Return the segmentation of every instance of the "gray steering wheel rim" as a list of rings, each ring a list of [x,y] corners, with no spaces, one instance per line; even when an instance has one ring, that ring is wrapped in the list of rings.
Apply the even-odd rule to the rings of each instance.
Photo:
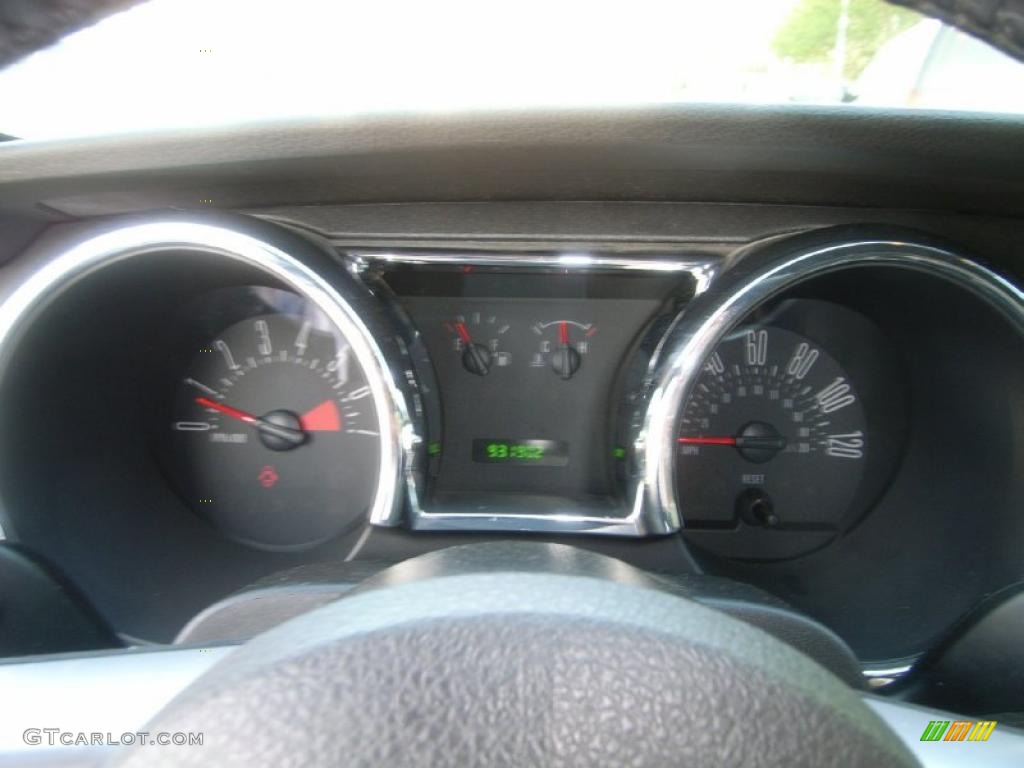
[[[624,758],[635,765],[733,765],[752,761],[767,765],[917,765],[913,756],[855,692],[803,655],[757,629],[681,597],[633,585],[568,574],[502,572],[439,576],[363,591],[288,622],[252,640],[186,689],[147,726],[151,731],[206,731],[203,749],[137,747],[118,755],[117,765],[269,765],[297,759],[304,765],[333,765],[343,756],[347,765],[460,764],[489,765],[536,764],[622,764]],[[475,732],[474,709],[530,700],[543,711],[552,691],[515,688],[522,669],[542,669],[547,665],[581,677],[571,695],[581,711],[559,709],[568,725],[508,713],[511,729],[532,734],[532,740],[495,740],[493,732]],[[493,686],[485,702],[446,701],[437,691],[475,691],[473,678],[505,664],[510,687]],[[612,723],[581,745],[563,734],[586,730],[594,720]],[[693,698],[660,683],[679,675],[693,687]],[[614,724],[624,719],[632,721],[633,742],[622,752],[627,733]],[[436,735],[437,749],[424,754],[428,742],[420,722]],[[573,667],[581,655],[601,657],[597,672],[591,662]],[[490,745],[485,752],[466,754],[465,742]],[[618,708],[608,686],[616,687],[628,710]],[[404,675],[418,676],[428,682],[407,688]],[[442,707],[461,713],[462,722],[446,720]],[[517,636],[531,639],[529,649],[508,641]],[[426,647],[431,653],[405,657],[406,650]],[[658,705],[667,696],[676,712]],[[568,659],[559,654],[568,646],[576,650]],[[358,659],[359,670],[341,668]],[[362,701],[361,708],[349,708],[352,698]],[[443,744],[463,745],[445,752]],[[682,762],[665,762],[674,753]],[[707,712],[713,699],[719,711]]]

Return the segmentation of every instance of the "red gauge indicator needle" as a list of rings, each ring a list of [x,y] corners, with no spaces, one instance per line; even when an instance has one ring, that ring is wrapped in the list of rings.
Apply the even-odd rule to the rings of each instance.
[[[296,429],[269,421],[228,405],[211,400],[205,397],[196,397],[195,402],[202,406],[219,412],[254,427],[264,434],[283,441],[282,445],[291,448],[300,445],[306,441],[307,435],[303,429]],[[275,448],[276,451],[283,448]]]
[[[256,425],[262,421],[256,416],[224,404],[216,402],[204,397],[196,397],[195,402],[200,405],[220,412],[230,417],[241,421],[245,423]]]
[[[569,334],[568,323],[565,321],[560,321],[559,326],[559,340],[562,345],[569,345]]]
[[[462,361],[467,371],[478,376],[484,376],[489,372],[491,364],[491,355],[488,349],[481,344],[473,343],[471,336],[464,322],[458,322],[448,327],[456,332],[461,343]]]
[[[712,445],[737,446],[737,437],[701,437],[680,437],[676,440],[681,444],[704,445]]]

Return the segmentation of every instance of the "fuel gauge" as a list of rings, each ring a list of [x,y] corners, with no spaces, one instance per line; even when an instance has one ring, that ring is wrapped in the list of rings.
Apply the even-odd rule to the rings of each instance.
[[[500,322],[497,316],[478,312],[473,312],[465,315],[461,314],[445,322],[445,327],[451,336],[453,350],[460,355],[463,368],[469,373],[480,376],[486,376],[493,367],[505,367],[511,364],[511,355],[504,347],[503,338],[510,328],[508,324]]]
[[[570,379],[580,370],[585,357],[590,351],[591,338],[598,332],[594,324],[562,319],[536,323],[531,330],[540,337],[539,348],[533,355],[530,365],[536,368],[549,368],[564,381]]]

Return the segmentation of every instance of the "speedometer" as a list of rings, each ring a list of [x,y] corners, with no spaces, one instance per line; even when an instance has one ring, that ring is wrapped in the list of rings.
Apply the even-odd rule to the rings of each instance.
[[[817,344],[791,331],[776,327],[746,326],[721,343],[707,361],[682,412],[677,440],[677,484],[686,523],[714,527],[744,525],[793,530],[826,530],[834,527],[851,503],[863,476],[868,447],[865,415],[854,383],[834,358]]]

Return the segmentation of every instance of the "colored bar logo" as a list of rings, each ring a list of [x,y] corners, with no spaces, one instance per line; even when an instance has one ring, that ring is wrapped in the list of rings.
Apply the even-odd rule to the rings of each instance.
[[[919,741],[987,741],[997,724],[997,721],[930,721]]]

